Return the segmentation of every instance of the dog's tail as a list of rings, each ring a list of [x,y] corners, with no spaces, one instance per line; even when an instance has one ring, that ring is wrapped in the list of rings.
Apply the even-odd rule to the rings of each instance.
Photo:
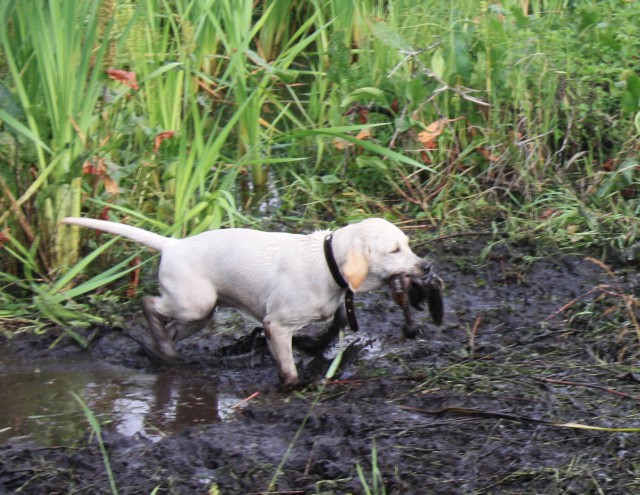
[[[132,226],[115,222],[87,218],[71,217],[65,217],[61,223],[77,225],[122,236],[147,246],[155,250],[162,251],[167,245],[176,240],[171,238],[166,237]]]

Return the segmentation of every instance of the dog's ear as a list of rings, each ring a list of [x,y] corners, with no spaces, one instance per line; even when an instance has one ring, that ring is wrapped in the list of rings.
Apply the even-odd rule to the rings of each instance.
[[[359,250],[352,250],[347,254],[347,258],[342,268],[343,275],[353,290],[354,289],[358,289],[367,278],[369,266],[368,260],[363,252]]]

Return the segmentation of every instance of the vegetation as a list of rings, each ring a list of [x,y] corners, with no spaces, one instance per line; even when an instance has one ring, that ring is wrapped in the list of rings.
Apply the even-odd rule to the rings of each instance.
[[[499,1],[321,0],[101,0],[6,0],[0,4],[0,188],[0,308],[0,318],[38,327],[49,322],[81,324],[101,316],[88,316],[86,295],[100,288],[104,298],[125,288],[112,283],[137,269],[137,247],[100,239],[58,222],[68,214],[117,219],[178,237],[228,225],[250,225],[267,214],[304,228],[316,221],[344,221],[377,214],[407,225],[453,233],[491,222],[496,231],[548,241],[562,247],[595,247],[622,252],[637,245],[639,233],[640,135],[640,3],[626,0],[505,0]]]

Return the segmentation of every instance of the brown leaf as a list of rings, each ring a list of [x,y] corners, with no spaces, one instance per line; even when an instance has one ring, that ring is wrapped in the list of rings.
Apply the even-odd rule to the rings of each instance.
[[[477,147],[476,150],[478,153],[487,159],[491,162],[497,162],[499,159],[499,157],[493,154],[488,148],[484,147]]]
[[[153,151],[155,155],[158,151],[161,145],[164,140],[169,139],[175,136],[175,131],[164,131],[159,133],[155,135],[154,149]]]
[[[354,146],[354,144],[353,143],[341,138],[335,137],[332,141],[333,145],[337,150],[341,151]]]
[[[103,181],[104,186],[106,191],[111,194],[115,195],[119,194],[119,189],[117,181],[113,179],[108,176],[104,176]]]
[[[107,170],[104,158],[101,158],[96,161],[90,160],[84,161],[82,170],[84,174],[92,175],[97,177],[101,177],[105,175]]]
[[[443,118],[429,124],[425,130],[418,133],[418,139],[423,146],[427,149],[436,149],[437,147],[436,138],[441,135],[450,119]]]
[[[105,71],[108,76],[113,79],[121,82],[125,85],[135,90],[139,90],[139,85],[137,84],[137,80],[136,73],[122,70],[118,69],[106,69]]]
[[[541,219],[545,220],[551,217],[556,213],[557,213],[556,210],[552,209],[546,209],[540,214]]]
[[[362,140],[366,140],[370,138],[371,138],[371,131],[368,129],[363,129],[357,134],[356,138]]]
[[[10,229],[9,228],[3,229],[5,230],[0,231],[0,247],[1,247],[7,242],[10,240],[8,234]]]
[[[135,267],[133,271],[130,274],[130,278],[129,285],[126,291],[126,295],[128,298],[132,298],[136,295],[140,282],[140,266],[141,260],[140,256],[136,256],[129,264],[131,267]]]

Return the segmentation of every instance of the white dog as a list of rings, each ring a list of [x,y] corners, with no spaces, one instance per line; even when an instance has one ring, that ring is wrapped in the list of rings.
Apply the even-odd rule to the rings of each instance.
[[[149,323],[153,341],[147,350],[161,358],[170,359],[175,357],[175,342],[195,333],[206,325],[217,305],[231,306],[263,323],[269,348],[274,358],[283,387],[289,389],[298,383],[298,375],[292,351],[292,337],[295,332],[311,322],[337,319],[346,293],[375,290],[399,275],[409,278],[422,277],[430,265],[413,253],[403,232],[391,223],[379,218],[371,218],[339,229],[334,232],[320,231],[307,235],[265,232],[236,228],[211,231],[183,239],[168,238],[129,225],[93,219],[68,217],[62,223],[82,226],[123,236],[161,252],[159,271],[160,296],[143,298],[143,311]],[[165,327],[162,318],[173,320]]]

